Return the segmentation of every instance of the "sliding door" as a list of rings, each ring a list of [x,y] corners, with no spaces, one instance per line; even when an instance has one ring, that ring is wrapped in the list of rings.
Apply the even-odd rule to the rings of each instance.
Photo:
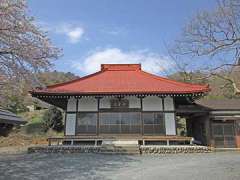
[[[100,133],[107,134],[140,134],[141,132],[141,121],[140,112],[102,112],[99,114],[100,132]]]

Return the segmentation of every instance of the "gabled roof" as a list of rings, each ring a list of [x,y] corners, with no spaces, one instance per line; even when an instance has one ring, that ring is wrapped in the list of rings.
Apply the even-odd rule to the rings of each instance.
[[[147,93],[160,94],[180,94],[203,93],[209,91],[209,87],[205,85],[199,85],[179,82],[172,80],[148,73],[142,70],[140,64],[101,64],[101,70],[93,74],[71,81],[64,83],[53,85],[48,87],[44,89],[35,89],[30,93],[35,94],[78,94],[82,95],[87,94],[134,94],[139,93],[143,94]]]

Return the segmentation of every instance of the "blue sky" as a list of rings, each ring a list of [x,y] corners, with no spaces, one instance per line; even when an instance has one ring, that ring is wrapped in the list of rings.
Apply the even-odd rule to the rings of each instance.
[[[195,13],[201,10],[213,8],[215,4],[215,0],[200,0],[196,1],[192,0],[50,0],[28,0],[29,13],[34,16],[36,21],[43,29],[48,31],[48,34],[55,46],[63,49],[63,57],[54,62],[54,69],[66,72],[72,72],[81,76],[99,70],[101,63],[142,63],[143,69],[156,74],[162,74],[167,72],[171,72],[174,68],[174,64],[168,55],[165,44],[171,45],[177,37],[179,37],[182,29],[187,22]],[[201,65],[201,62],[197,62],[192,65],[193,68]]]

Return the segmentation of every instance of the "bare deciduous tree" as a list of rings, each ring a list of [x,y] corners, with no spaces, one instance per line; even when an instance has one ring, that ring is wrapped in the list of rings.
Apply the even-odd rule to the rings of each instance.
[[[208,69],[211,76],[217,76],[222,79],[226,80],[227,86],[230,85],[232,86],[236,94],[240,94],[240,90],[238,86],[238,80],[231,77],[232,71],[236,70],[236,68],[240,66],[240,0],[219,0],[215,9],[211,11],[203,11],[197,14],[186,26],[180,39],[176,40],[173,50],[175,54],[187,56],[206,56],[210,58],[217,58],[218,62],[216,66],[213,68]],[[227,67],[229,74],[227,75],[220,75],[218,72]]]
[[[5,87],[7,83],[7,86],[14,82],[12,81],[20,81],[23,79],[34,79],[33,74],[42,70],[45,70],[49,68],[51,64],[50,59],[56,59],[60,54],[60,50],[52,45],[50,41],[47,37],[45,32],[41,31],[38,26],[34,23],[33,18],[28,16],[27,11],[26,0],[0,0],[0,97],[0,99],[4,92],[1,92],[4,88],[1,85]]]

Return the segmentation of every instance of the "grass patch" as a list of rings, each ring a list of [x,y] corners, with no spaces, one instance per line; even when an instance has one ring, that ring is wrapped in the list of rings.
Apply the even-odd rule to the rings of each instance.
[[[44,137],[55,136],[62,137],[64,136],[64,132],[57,132],[50,129],[49,131],[45,132],[43,128],[43,116],[46,111],[47,110],[40,110],[32,112],[27,112],[19,114],[22,117],[26,120],[28,121],[28,123],[21,127],[20,132],[23,134],[29,135],[35,137]]]
[[[26,134],[41,135],[45,134],[45,132],[44,132],[42,127],[43,123],[42,120],[45,110],[41,110],[39,111],[29,112],[21,113],[20,115],[29,122],[21,128],[21,131]]]

